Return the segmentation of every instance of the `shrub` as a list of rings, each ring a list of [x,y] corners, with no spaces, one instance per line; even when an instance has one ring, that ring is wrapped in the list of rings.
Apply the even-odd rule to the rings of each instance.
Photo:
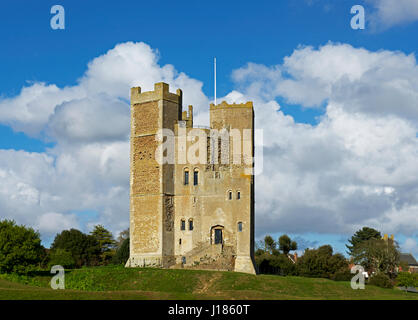
[[[393,288],[393,284],[389,277],[385,274],[381,272],[372,276],[370,280],[369,279],[369,284],[377,286],[383,288]]]
[[[273,256],[273,258],[270,262],[271,266],[277,269],[277,274],[284,276],[291,275],[297,275],[297,268],[295,264],[285,255],[284,254],[280,254],[276,256]]]
[[[50,260],[48,265],[50,269],[53,265],[60,265],[64,267],[65,268],[67,268],[71,269],[75,267],[75,262],[71,254],[72,253],[67,250],[61,249],[56,249],[50,252]]]
[[[284,276],[289,275],[296,275],[298,274],[296,265],[292,262],[290,260],[286,255],[282,254],[276,254],[264,253],[255,257],[256,263],[260,273],[269,274],[275,274]]]
[[[331,279],[335,281],[351,281],[352,277],[353,279],[354,274],[351,274],[350,270],[340,270],[342,271],[338,271],[331,276]]]
[[[325,245],[315,249],[306,249],[303,256],[299,259],[297,264],[300,275],[308,277],[316,277],[331,278],[332,275],[339,271],[348,269],[348,263],[344,256],[338,253],[333,255],[333,248],[329,245]]]
[[[408,272],[401,272],[397,275],[396,282],[397,286],[406,287],[417,287],[418,285],[418,274],[412,274]]]

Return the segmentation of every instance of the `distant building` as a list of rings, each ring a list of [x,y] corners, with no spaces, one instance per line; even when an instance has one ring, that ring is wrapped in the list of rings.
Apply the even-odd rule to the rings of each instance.
[[[418,263],[414,257],[411,253],[401,253],[400,256],[400,262],[402,262],[408,264],[409,268],[409,270],[402,270],[402,267],[399,267],[399,271],[408,271],[412,273],[418,273]]]

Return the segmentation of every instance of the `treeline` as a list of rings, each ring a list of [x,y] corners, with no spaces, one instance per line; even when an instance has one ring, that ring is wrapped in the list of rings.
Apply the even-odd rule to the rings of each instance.
[[[293,241],[286,235],[282,235],[277,242],[270,236],[265,236],[263,244],[259,244],[255,254],[255,259],[260,273],[273,274],[284,276],[290,275],[293,276],[320,277],[338,280],[349,280],[352,276],[348,267],[349,263],[345,257],[339,253],[333,254],[333,248],[329,245],[322,246],[317,249],[305,249],[303,256],[299,257],[295,254],[290,254],[290,251],[297,250],[297,243]]]
[[[98,266],[112,264],[125,264],[129,257],[129,229],[125,230],[119,234],[117,240],[114,239],[112,233],[101,225],[96,225],[91,233],[87,234],[75,229],[65,230],[56,235],[50,249],[44,248],[41,244],[40,234],[32,228],[18,225],[12,220],[2,220],[0,223],[0,273],[16,273],[23,274],[38,270],[45,270],[54,265],[60,265],[67,269],[78,268],[85,266]]]
[[[332,246],[324,245],[315,249],[306,249],[301,257],[288,253],[297,249],[297,243],[293,241],[286,235],[281,236],[276,242],[271,236],[266,236],[258,246],[255,252],[255,259],[260,273],[311,277],[320,277],[343,281],[350,281],[354,275],[351,272],[350,267],[357,265],[362,266],[369,276],[367,283],[390,289],[393,285],[404,286],[413,286],[418,287],[418,274],[412,274],[399,270],[409,270],[406,262],[400,260],[399,246],[393,238],[383,237],[379,231],[368,227],[363,227],[350,238],[346,246],[349,259],[345,258],[342,254],[333,252]]]

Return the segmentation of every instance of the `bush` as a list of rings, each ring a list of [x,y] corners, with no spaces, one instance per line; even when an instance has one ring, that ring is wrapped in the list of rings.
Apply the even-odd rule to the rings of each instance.
[[[369,282],[370,285],[374,285],[383,288],[393,288],[393,284],[389,277],[383,273],[380,272],[372,276]]]
[[[257,255],[255,258],[256,263],[260,273],[267,274],[273,274],[285,276],[290,275],[297,275],[297,269],[296,265],[292,262],[290,260],[286,255],[282,254],[277,254],[263,253],[265,254]]]
[[[287,256],[283,254],[278,254],[280,255],[274,256],[274,258],[270,262],[273,267],[276,268],[278,274],[283,276],[292,275],[297,275],[297,268],[296,266]]]
[[[298,260],[297,264],[298,270],[300,275],[308,277],[316,277],[331,278],[332,275],[338,272],[348,270],[348,263],[344,256],[338,253],[333,255],[333,248],[329,245],[325,245],[315,249],[306,249],[303,256]]]
[[[346,271],[340,270],[342,271],[338,271],[331,276],[331,280],[338,281],[351,281],[352,277],[353,279],[354,274],[351,274],[350,270],[344,270]]]
[[[60,265],[67,269],[71,269],[75,267],[75,262],[70,252],[66,250],[62,249],[56,249],[50,252],[50,260],[48,265],[50,269],[53,265]]]
[[[396,280],[396,282],[397,286],[404,287],[418,287],[418,274],[412,274],[408,272],[400,272],[397,277]]]
[[[42,259],[43,251],[39,234],[31,228],[16,225],[14,221],[8,220],[0,221],[0,273],[17,273],[21,274],[36,270],[39,266]]]

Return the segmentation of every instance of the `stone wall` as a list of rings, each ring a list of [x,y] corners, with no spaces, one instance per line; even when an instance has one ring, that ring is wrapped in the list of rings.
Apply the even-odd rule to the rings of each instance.
[[[185,153],[197,142],[188,139],[181,140],[179,132],[191,133],[193,129],[193,110],[190,105],[187,113],[182,111],[182,92],[178,89],[176,94],[170,93],[167,84],[157,83],[153,91],[141,93],[140,88],[131,88],[131,200],[130,207],[131,241],[130,258],[126,266],[141,266],[154,265],[164,267],[183,266],[182,262],[186,257],[200,261],[192,267],[209,268],[214,266],[218,269],[232,270],[250,273],[255,273],[253,254],[254,236],[254,180],[247,170],[252,164],[233,164],[233,156],[242,150],[243,146],[233,147],[233,141],[219,141],[219,149],[205,155],[205,160],[215,157],[225,161],[225,155],[220,153],[223,147],[227,147],[229,162],[212,164],[204,163],[193,164],[186,161],[173,164],[159,164],[155,159],[155,150],[160,142],[155,140],[158,129],[166,128],[175,131],[175,149]],[[230,105],[224,102],[219,105],[210,105],[210,126],[215,129],[237,130],[243,135],[244,129],[250,129],[250,152],[253,156],[253,130],[254,116],[252,103]],[[222,231],[222,244],[214,244],[215,229]],[[185,171],[189,171],[189,184],[185,185],[184,180]],[[198,173],[198,185],[193,184],[194,171]],[[180,229],[183,221],[185,225],[185,230]],[[242,224],[242,230],[238,230],[238,223]],[[193,221],[193,231],[188,227]],[[204,130],[208,135],[210,130]],[[209,145],[205,152],[210,150]]]

